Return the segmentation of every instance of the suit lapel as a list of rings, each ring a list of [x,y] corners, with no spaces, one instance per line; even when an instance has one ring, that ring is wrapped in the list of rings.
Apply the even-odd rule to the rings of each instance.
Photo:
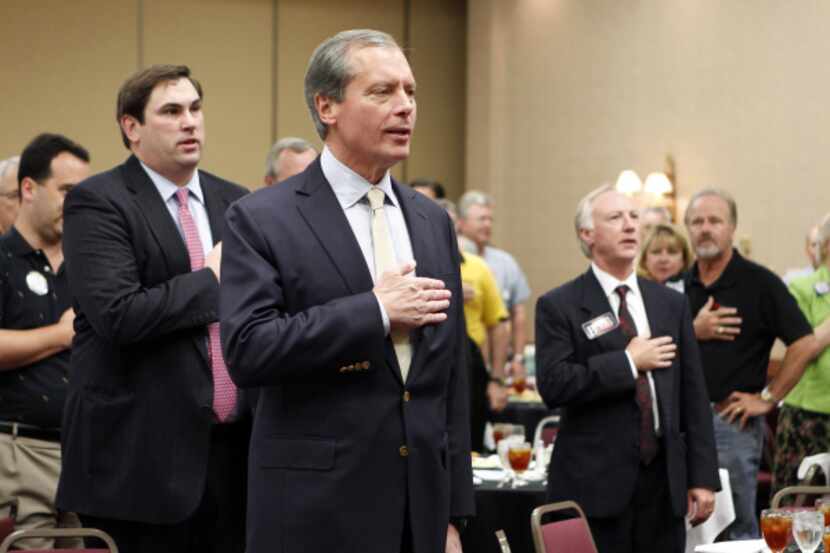
[[[373,289],[373,282],[363,254],[345,215],[330,185],[323,175],[318,157],[304,174],[304,180],[297,190],[297,194],[301,197],[297,204],[301,215],[308,224],[316,238],[324,248],[350,292],[356,294]]]
[[[168,209],[153,182],[143,169],[135,156],[131,156],[123,166],[127,188],[133,193],[140,210],[148,222],[148,227],[168,263],[171,276],[187,273],[191,270],[189,257],[186,246],[176,225]]]
[[[224,224],[224,214],[229,204],[222,195],[211,176],[199,171],[199,180],[205,202],[205,205],[211,230],[213,244],[215,245],[221,241]]]
[[[667,315],[655,293],[654,286],[658,286],[651,282],[645,282],[638,277],[638,284],[641,292],[652,337],[671,335],[670,327],[667,323]],[[651,371],[657,395],[662,428],[669,428],[669,417],[673,407],[671,403],[674,374],[671,368]]]

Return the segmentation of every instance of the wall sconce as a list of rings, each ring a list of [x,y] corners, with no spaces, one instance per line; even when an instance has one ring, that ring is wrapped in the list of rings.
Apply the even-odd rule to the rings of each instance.
[[[638,196],[646,207],[666,207],[671,212],[673,221],[677,221],[677,195],[675,165],[672,155],[666,155],[665,172],[653,172],[648,174],[644,184],[635,171],[628,169],[621,172],[618,177],[615,186],[618,191],[629,196]]]

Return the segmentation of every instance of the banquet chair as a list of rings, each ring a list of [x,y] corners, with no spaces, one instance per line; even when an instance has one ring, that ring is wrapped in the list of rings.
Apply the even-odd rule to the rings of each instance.
[[[504,530],[500,529],[495,532],[495,534],[498,540],[501,553],[512,553]]]
[[[545,446],[546,446],[554,441],[557,433],[561,417],[558,415],[548,415],[540,420],[535,429],[532,445],[535,447],[539,440],[542,440]]]
[[[18,499],[13,498],[0,504],[0,509],[4,509],[8,508],[8,514],[6,515],[0,516],[0,542],[13,532],[16,520],[18,507]]]
[[[531,515],[531,524],[534,543],[536,553],[598,553],[584,512],[575,501],[563,501],[540,506],[534,509]],[[561,520],[557,520],[543,524],[542,517],[550,513],[569,511],[576,511],[578,516]]]
[[[18,530],[7,536],[0,544],[0,553],[8,553],[11,549],[12,544],[22,540],[35,537],[58,538],[96,538],[102,541],[106,546],[105,548],[91,548],[55,549],[33,549],[13,550],[17,553],[49,553],[53,552],[68,553],[118,553],[118,548],[110,535],[100,530],[87,528],[55,528],[53,529],[40,529]]]
[[[780,508],[782,500],[787,496],[793,495],[797,496],[795,501],[794,506],[798,507],[803,505],[808,495],[816,495],[821,496],[826,494],[830,494],[830,486],[816,486],[798,485],[786,487],[778,491],[772,499],[770,507],[774,509]]]

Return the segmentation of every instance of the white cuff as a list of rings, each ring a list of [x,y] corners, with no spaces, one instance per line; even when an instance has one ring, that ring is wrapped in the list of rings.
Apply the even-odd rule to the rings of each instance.
[[[638,371],[636,365],[635,365],[631,356],[628,351],[625,351],[626,358],[627,358],[634,377],[635,379],[638,378]]]
[[[387,337],[390,333],[390,329],[391,327],[389,318],[387,312],[376,293],[375,296],[381,315],[384,329],[384,333]]]

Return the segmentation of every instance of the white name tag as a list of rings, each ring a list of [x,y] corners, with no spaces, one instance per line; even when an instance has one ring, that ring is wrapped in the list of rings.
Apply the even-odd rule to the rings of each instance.
[[[616,317],[610,312],[609,312],[583,323],[582,327],[588,340],[592,340],[609,332],[619,326],[619,323]]]

